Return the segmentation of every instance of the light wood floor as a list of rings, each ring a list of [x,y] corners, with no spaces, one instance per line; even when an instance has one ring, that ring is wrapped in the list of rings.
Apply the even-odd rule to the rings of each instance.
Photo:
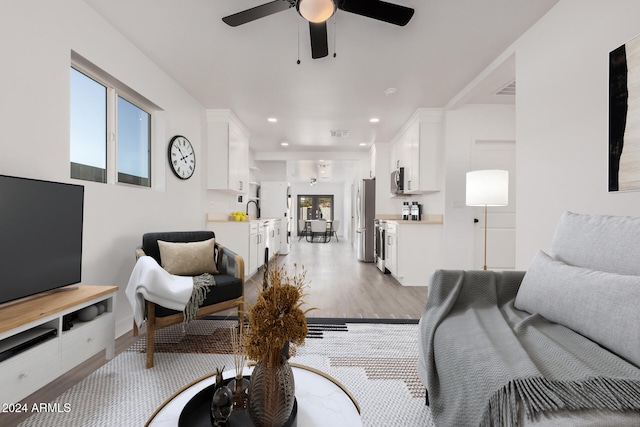
[[[342,239],[339,243],[334,238],[328,243],[309,243],[304,240],[299,241],[294,237],[289,255],[278,257],[277,264],[284,264],[291,273],[296,263],[299,268],[305,267],[309,284],[306,300],[307,306],[317,308],[309,313],[309,317],[384,318],[419,319],[426,305],[427,287],[404,287],[388,274],[384,274],[372,263],[364,263],[357,261],[356,254],[350,243]],[[95,356],[22,401],[30,407],[35,403],[49,402],[67,390],[106,363],[104,352]],[[247,280],[245,286],[245,297],[248,304],[253,304],[262,283],[262,273],[260,272]],[[0,426],[15,426],[27,418],[29,414],[0,414]],[[139,338],[129,332],[116,340],[116,355],[123,351]]]
[[[292,273],[294,264],[305,267],[309,284],[307,300],[308,306],[317,309],[309,313],[309,317],[383,318],[417,319],[422,315],[426,303],[427,287],[403,287],[389,274],[383,274],[374,263],[365,263],[357,261],[356,253],[351,244],[343,239],[338,243],[334,237],[329,243],[311,243],[294,238],[290,254],[278,258],[278,264],[284,264]],[[253,303],[257,294],[254,286],[246,289],[245,295],[248,302]],[[257,274],[251,279],[261,284],[261,275]]]

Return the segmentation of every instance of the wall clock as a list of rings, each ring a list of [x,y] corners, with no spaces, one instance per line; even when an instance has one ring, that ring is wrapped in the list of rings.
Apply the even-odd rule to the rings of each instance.
[[[193,174],[195,170],[195,166],[196,162],[195,153],[191,144],[187,138],[180,135],[175,135],[170,141],[168,149],[168,158],[170,166],[174,174],[179,178],[185,180],[190,178]]]

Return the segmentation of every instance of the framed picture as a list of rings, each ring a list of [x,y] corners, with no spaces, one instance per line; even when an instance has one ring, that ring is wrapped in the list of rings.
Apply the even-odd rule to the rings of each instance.
[[[608,188],[610,192],[619,191],[640,190],[640,35],[611,52],[609,60],[609,171]]]

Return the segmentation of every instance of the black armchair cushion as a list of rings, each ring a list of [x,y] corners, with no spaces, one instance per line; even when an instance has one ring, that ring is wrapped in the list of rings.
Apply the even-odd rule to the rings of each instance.
[[[243,285],[242,280],[231,275],[223,274],[214,275],[215,285],[210,287],[209,291],[205,300],[202,305],[203,307],[241,297],[243,294]],[[155,313],[156,317],[163,317],[178,313],[177,311],[166,308],[156,304],[156,308]]]
[[[159,265],[162,265],[159,247],[157,241],[160,240],[168,242],[181,243],[198,242],[208,240],[215,237],[214,231],[193,231],[175,232],[153,232],[144,234],[142,240],[142,249],[146,255],[153,257],[157,261]]]

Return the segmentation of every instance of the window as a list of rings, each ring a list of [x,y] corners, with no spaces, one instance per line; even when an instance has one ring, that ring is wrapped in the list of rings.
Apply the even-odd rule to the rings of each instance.
[[[123,183],[147,187],[151,187],[151,130],[152,114],[157,108],[143,97],[76,54],[72,53],[70,89],[70,173],[72,178],[105,183]]]
[[[71,178],[75,178],[106,183],[106,174],[107,96],[107,91],[106,87],[72,68],[71,72],[70,121],[70,146]]]
[[[118,155],[117,163],[118,171],[118,182],[140,185],[150,187],[150,114],[121,97],[118,97],[118,134],[117,139],[118,143],[118,147],[117,151]]]

